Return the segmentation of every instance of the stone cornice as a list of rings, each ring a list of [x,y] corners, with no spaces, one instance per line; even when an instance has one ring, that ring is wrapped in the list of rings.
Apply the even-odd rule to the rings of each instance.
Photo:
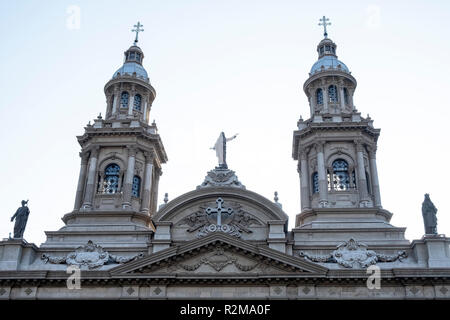
[[[177,284],[220,284],[224,283],[231,284],[245,284],[249,285],[278,283],[287,284],[309,284],[319,286],[328,285],[337,286],[358,284],[365,286],[368,275],[365,270],[343,270],[330,270],[325,274],[310,274],[306,273],[294,274],[251,274],[247,275],[223,273],[219,274],[143,274],[113,274],[109,271],[82,271],[83,275],[81,281],[82,287],[91,286],[114,285],[121,286],[129,284],[139,285],[158,284],[172,285]],[[401,270],[395,269],[381,270],[381,276],[385,284],[402,286],[411,285],[450,285],[450,269],[434,269],[418,268]],[[21,286],[25,285],[66,287],[68,273],[60,271],[0,271],[0,286]]]
[[[368,214],[377,215],[384,219],[387,222],[389,222],[393,214],[385,209],[379,208],[363,208],[365,209],[357,208],[315,208],[313,209],[308,209],[303,211],[297,215],[296,220],[303,219],[321,214],[337,214],[335,213],[344,214],[362,214],[360,213]],[[292,230],[293,231],[297,229],[297,227]],[[405,228],[398,228],[401,229],[407,229]]]
[[[140,138],[156,144],[155,150],[157,151],[158,158],[161,163],[165,163],[168,159],[161,138],[159,134],[152,134],[147,132],[141,127],[137,127],[135,128],[87,128],[85,133],[81,136],[77,136],[77,139],[81,147],[85,147],[86,144],[95,137],[104,136],[104,137],[109,136],[113,137],[118,136],[130,136]],[[116,145],[122,145],[121,143]]]
[[[206,199],[210,199],[214,197],[229,197],[235,199],[240,199],[248,201],[259,207],[264,208],[266,212],[271,213],[273,218],[270,220],[280,219],[284,221],[288,221],[288,215],[278,206],[266,198],[254,192],[240,188],[226,187],[211,187],[209,188],[198,189],[186,193],[170,201],[155,215],[154,220],[166,221],[171,219],[172,214],[176,212],[192,202]]]
[[[371,145],[375,145],[380,134],[381,129],[375,129],[370,127],[367,122],[355,123],[356,122],[327,123],[329,122],[315,123],[310,122],[306,128],[299,130],[295,130],[293,133],[293,141],[292,156],[294,160],[298,160],[299,148],[303,148],[308,146],[313,143],[308,142],[308,145],[302,145],[301,141],[318,133],[321,134],[319,138],[322,140],[331,141],[347,141],[353,143],[356,137],[362,139],[365,144]],[[329,137],[322,134],[325,132],[332,132],[335,131],[350,131],[357,132],[359,136],[343,136],[335,137],[331,135]],[[361,133],[367,134],[372,139],[364,139],[364,136],[360,136]]]
[[[230,249],[234,248],[243,254],[252,256],[255,260],[256,256],[283,266],[292,272],[302,270],[302,275],[304,272],[319,275],[325,275],[328,269],[317,264],[297,258],[263,246],[257,246],[221,233],[213,233],[203,238],[181,244],[175,247],[171,247],[144,258],[122,265],[110,270],[112,274],[121,275],[132,272],[134,275],[136,270],[141,270],[150,268],[154,266],[158,267],[161,263],[165,262],[169,263],[169,260],[176,260],[182,257],[187,258],[191,255],[198,255],[201,249],[208,251],[208,247],[223,246]],[[286,272],[281,272],[281,277]]]
[[[129,217],[134,220],[135,219],[143,220],[148,223],[151,219],[148,214],[135,211],[112,210],[104,211],[99,211],[93,210],[95,211],[82,212],[74,211],[66,214],[62,217],[62,221],[66,224],[70,219],[74,219],[79,216],[82,217],[90,217],[94,218],[96,217],[100,218],[107,217]],[[59,231],[54,231],[57,232]]]
[[[105,95],[109,87],[117,85],[124,82],[128,82],[134,84],[140,85],[147,89],[151,92],[153,96],[151,100],[152,101],[154,100],[156,96],[156,92],[154,88],[152,87],[150,83],[136,77],[124,75],[121,76],[110,80],[105,84],[104,89]]]
[[[11,238],[13,239],[8,239],[0,241],[0,246],[11,245],[11,244],[20,245],[24,248],[30,248],[36,251],[40,249],[33,243],[28,243],[25,239],[21,239]]]
[[[354,88],[356,88],[357,84],[356,80],[351,74],[346,72],[342,70],[334,69],[327,69],[324,71],[318,72],[311,75],[305,82],[303,86],[303,89],[306,95],[308,95],[307,88],[313,81],[323,78],[330,77],[340,77],[345,78],[350,81],[354,84]]]

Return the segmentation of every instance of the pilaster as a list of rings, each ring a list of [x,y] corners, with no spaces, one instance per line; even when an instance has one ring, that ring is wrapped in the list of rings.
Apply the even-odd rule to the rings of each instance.
[[[358,188],[360,196],[360,205],[361,207],[365,207],[369,205],[369,201],[368,194],[366,176],[365,172],[364,157],[363,152],[364,148],[363,144],[361,140],[355,140],[354,142],[355,144],[357,156],[358,182]]]
[[[87,166],[89,157],[89,153],[87,152],[80,152],[79,154],[81,158],[81,160],[79,176],[77,187],[76,195],[75,199],[74,210],[79,210],[82,204],[83,195],[85,183],[87,172]]]
[[[149,213],[150,205],[151,192],[152,188],[153,166],[154,158],[154,154],[150,152],[146,152],[144,153],[146,160],[145,167],[145,171],[144,186],[143,190],[141,208],[141,212],[148,213]]]
[[[94,146],[91,150],[89,163],[89,167],[87,180],[85,193],[84,196],[83,208],[84,210],[88,210],[92,209],[93,193],[94,195],[95,185],[95,176],[97,169],[97,164],[100,146]]]
[[[328,192],[326,171],[324,157],[324,142],[319,142],[315,144],[317,155],[318,178],[319,180],[319,205],[322,207],[327,207],[328,205],[328,196],[327,192]]]
[[[307,153],[308,155],[309,148],[307,149],[299,149],[299,165],[300,171],[299,169],[300,179],[301,201],[301,209],[303,210],[311,208],[310,199],[310,187],[309,183],[310,177],[309,179],[310,174],[308,168]]]
[[[374,147],[370,147],[368,148],[369,154],[372,183],[372,187],[374,198],[374,206],[377,207],[382,207],[381,200],[380,189],[378,177],[376,159],[376,154],[377,148],[375,145]]]
[[[123,209],[126,209],[131,208],[131,194],[133,178],[134,175],[135,161],[137,150],[135,147],[127,146],[128,152],[128,157],[127,170],[125,174],[125,176],[123,188],[123,201],[122,205]]]

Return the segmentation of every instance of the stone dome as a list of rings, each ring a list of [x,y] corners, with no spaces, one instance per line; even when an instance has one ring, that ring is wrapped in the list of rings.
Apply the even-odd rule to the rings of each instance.
[[[344,63],[339,60],[334,56],[330,55],[326,55],[326,56],[321,57],[318,61],[314,63],[311,69],[310,74],[314,74],[314,73],[322,71],[322,65],[324,68],[323,72],[329,69],[334,69],[341,70],[346,72],[350,72],[348,68]]]
[[[135,73],[136,73],[136,77],[143,79],[146,81],[150,80],[149,79],[148,75],[144,67],[139,64],[135,62],[125,62],[122,67],[121,67],[114,73],[113,78],[113,79],[119,77],[117,76],[121,76],[126,75],[131,76]]]
[[[132,76],[135,74],[138,78],[142,79],[147,82],[149,81],[148,75],[145,69],[142,64],[143,59],[144,55],[141,49],[137,45],[132,45],[128,50],[124,52],[125,58],[123,66],[121,67],[114,73],[113,78],[114,79],[120,76]]]

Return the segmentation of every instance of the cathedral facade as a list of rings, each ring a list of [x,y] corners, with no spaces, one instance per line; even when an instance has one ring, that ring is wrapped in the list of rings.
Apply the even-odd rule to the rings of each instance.
[[[143,64],[144,54],[138,46],[139,23],[135,42],[124,54],[124,63],[105,85],[106,112],[84,128],[84,133],[77,138],[81,148],[81,162],[73,212],[63,215],[64,226],[58,231],[46,231],[47,240],[38,247],[18,236],[0,241],[0,299],[450,299],[450,238],[433,231],[412,242],[404,238],[405,228],[390,225],[392,213],[382,207],[376,160],[377,142],[380,132],[369,117],[364,118],[352,103],[357,81],[343,62],[337,59],[337,46],[328,36],[324,17],[324,37],[317,46],[318,59],[313,65],[303,86],[310,108],[310,118],[298,120],[293,136],[292,158],[298,163],[301,207],[293,229],[288,230],[288,216],[277,201],[272,201],[246,188],[226,163],[226,138],[222,132],[215,147],[219,158],[219,165],[208,172],[196,189],[158,206],[158,187],[162,167],[168,160],[157,126],[149,123],[151,108],[156,95]]]

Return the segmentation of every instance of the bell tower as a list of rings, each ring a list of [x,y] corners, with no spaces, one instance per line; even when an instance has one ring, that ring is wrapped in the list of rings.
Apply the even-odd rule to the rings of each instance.
[[[47,232],[47,242],[42,245],[48,247],[74,246],[85,243],[89,240],[112,247],[132,246],[142,249],[146,247],[154,228],[151,221],[157,209],[157,201],[159,178],[162,173],[161,167],[168,159],[155,123],[149,124],[149,115],[156,93],[150,82],[147,72],[143,66],[144,53],[137,45],[142,25],[138,23],[135,27],[136,37],[134,43],[125,53],[124,63],[113,75],[104,88],[106,99],[106,110],[104,119],[100,114],[94,122],[87,125],[83,135],[77,137],[81,150],[81,163],[75,200],[74,210],[63,217],[65,226],[57,231]],[[105,232],[115,232],[114,241],[104,236]]]
[[[363,119],[353,103],[353,97],[357,84],[356,80],[344,63],[337,59],[336,50],[337,46],[328,36],[326,29],[328,19],[322,17],[320,25],[324,25],[324,39],[317,45],[318,61],[313,64],[308,78],[303,85],[303,89],[309,101],[310,117],[306,122],[302,118],[298,122],[298,130],[294,132],[293,158],[298,161],[298,170],[300,174],[301,196],[301,210],[314,208],[369,207],[381,207],[381,202],[375,157],[378,137],[381,130],[373,128],[373,121],[368,117]]]
[[[167,157],[155,123],[148,125],[151,106],[156,94],[155,90],[150,83],[148,75],[142,64],[144,54],[137,44],[142,25],[138,23],[135,27],[136,37],[134,43],[124,54],[124,63],[113,75],[112,79],[107,82],[104,89],[106,97],[106,107],[105,120],[100,116],[95,120],[93,125],[88,124],[83,135],[77,137],[82,149],[80,155],[82,160],[74,211],[108,210],[130,210],[151,215],[156,211],[158,183],[161,172],[161,164],[167,161]]]
[[[337,46],[329,37],[325,27],[330,24],[324,16],[320,23],[324,28],[324,37],[317,46],[318,59],[313,65],[303,87],[309,103],[310,118],[306,120],[300,119],[297,124],[298,128],[293,135],[293,158],[297,160],[300,183],[301,212],[296,216],[296,226],[294,230],[296,245],[306,245],[308,239],[316,239],[317,243],[335,245],[336,241],[347,240],[349,236],[364,240],[368,243],[383,243],[388,235],[400,243],[404,243],[404,229],[393,227],[389,222],[393,214],[382,208],[376,161],[377,142],[381,129],[374,128],[372,119],[368,116],[364,119],[354,105],[353,96],[358,83],[347,67],[337,56]]]

